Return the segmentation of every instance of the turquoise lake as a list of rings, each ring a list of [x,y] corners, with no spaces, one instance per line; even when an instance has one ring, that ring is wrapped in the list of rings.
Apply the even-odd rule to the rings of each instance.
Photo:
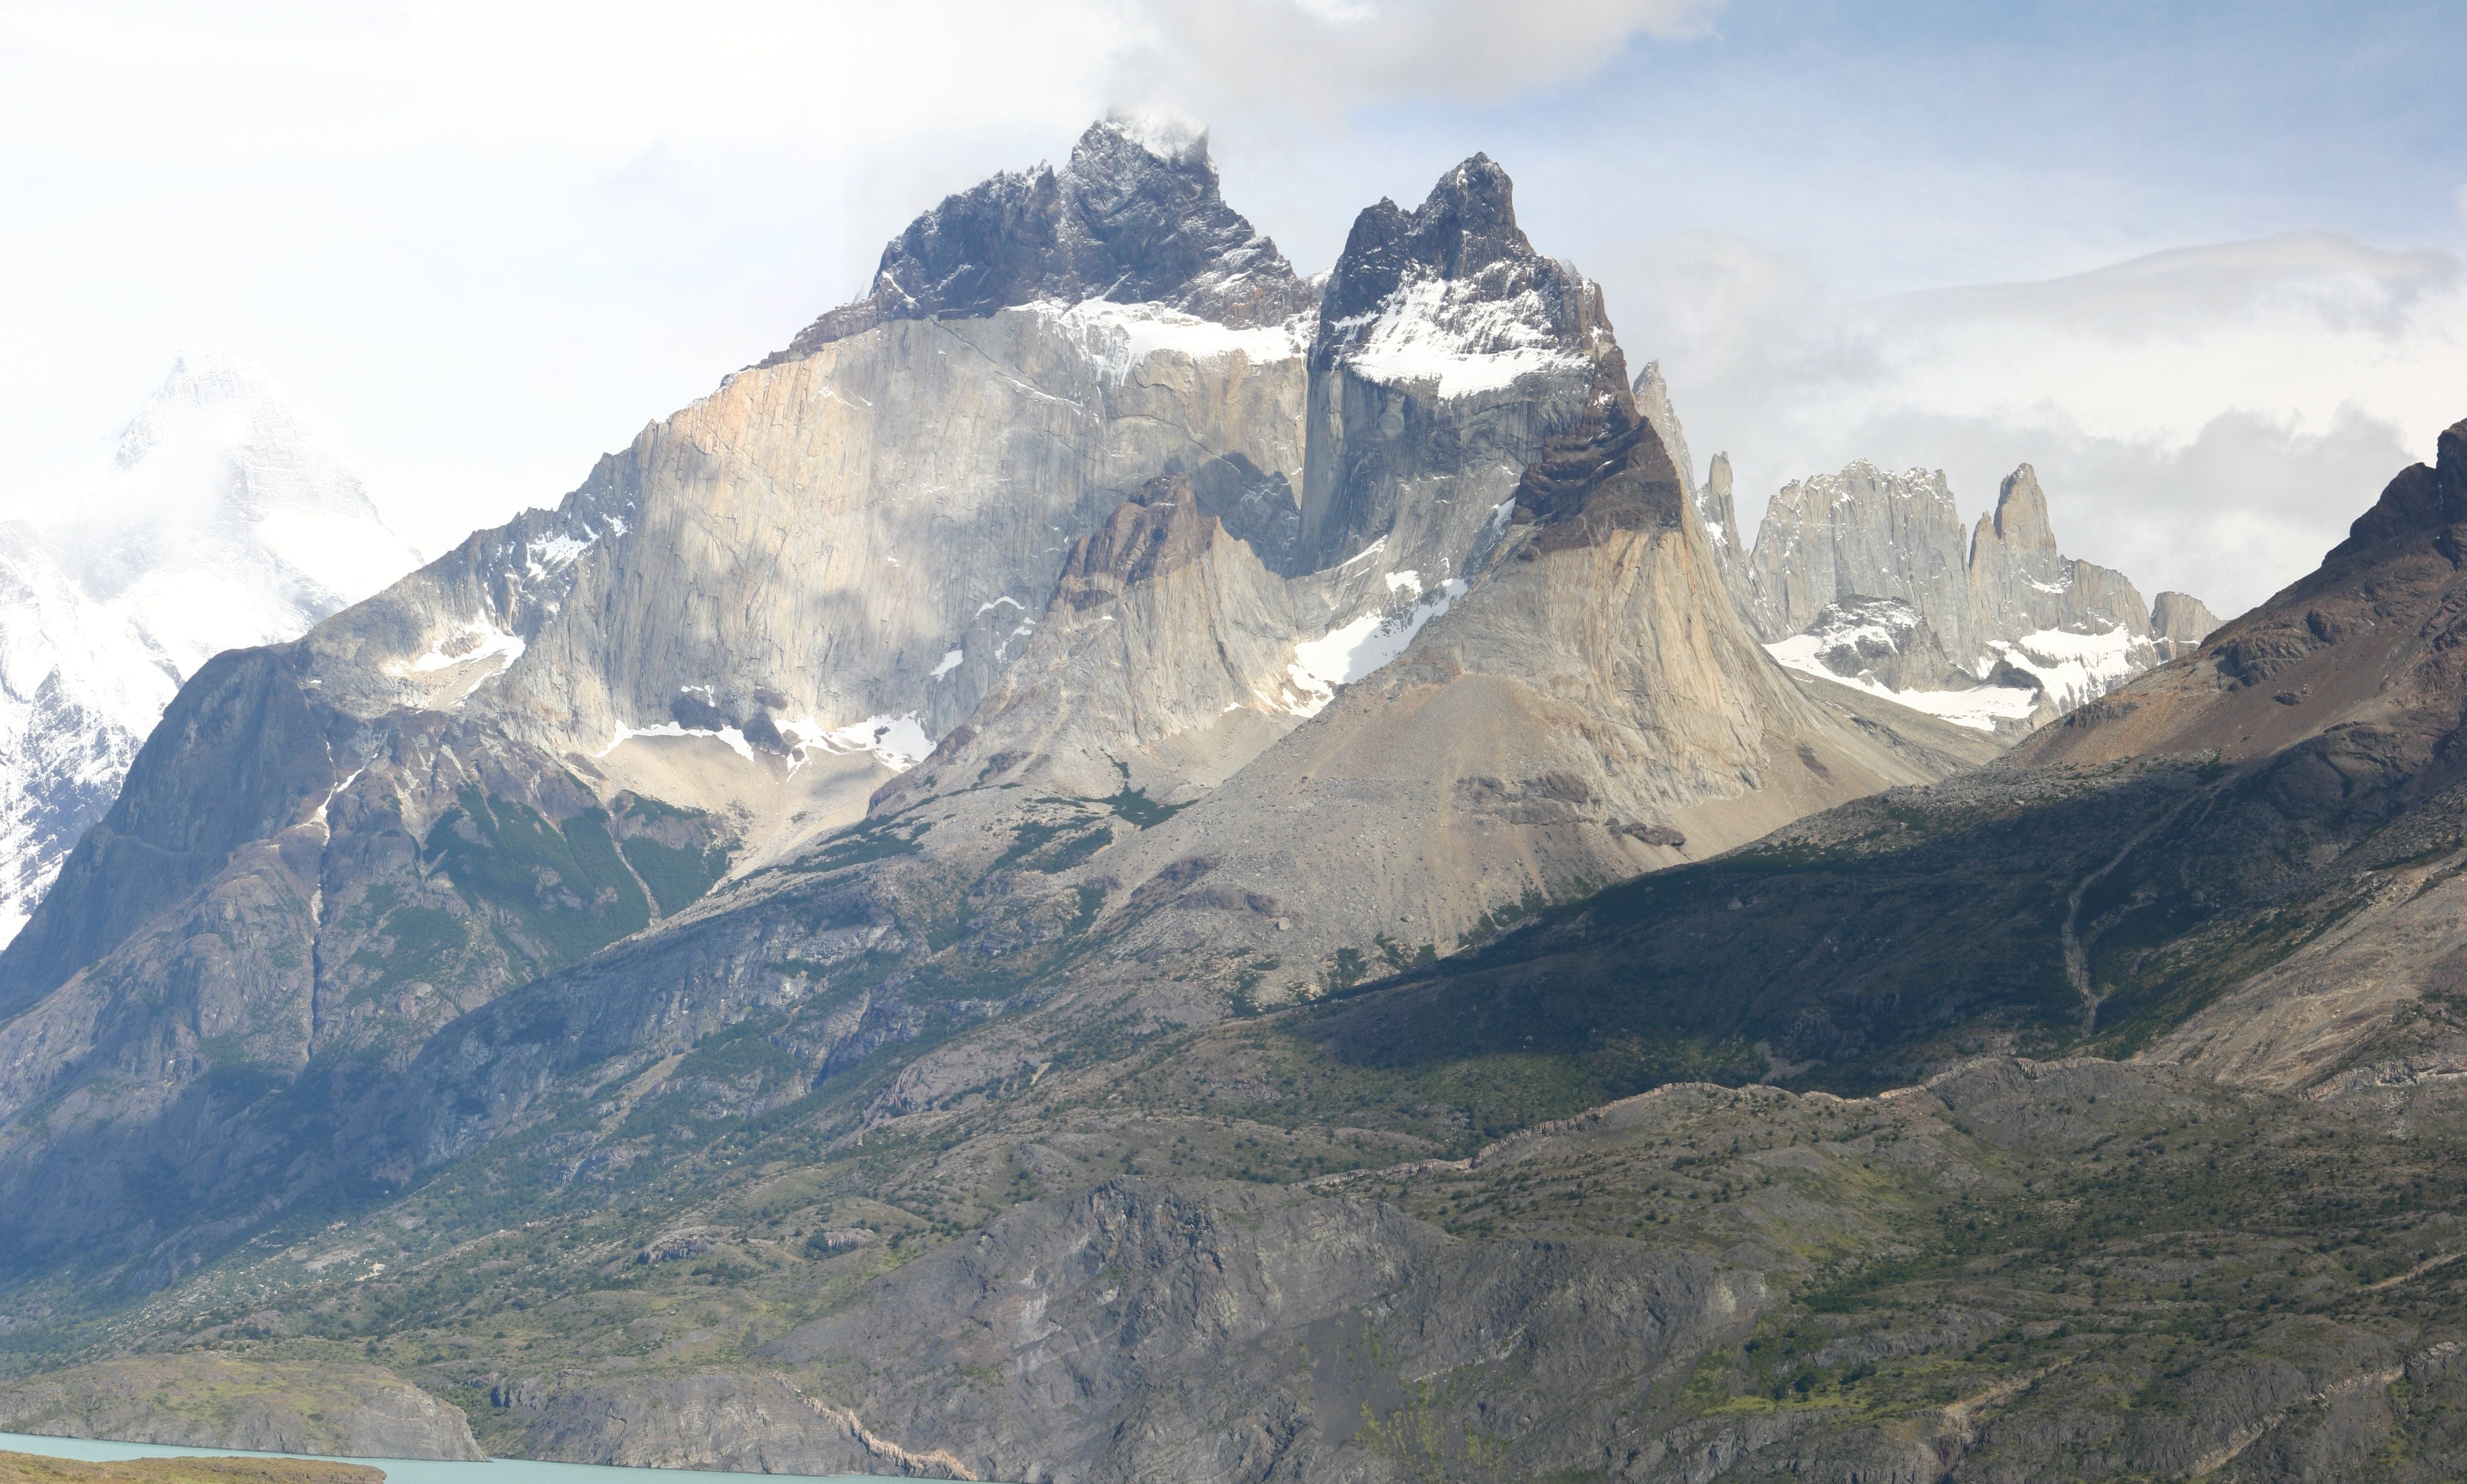
[[[639,1469],[497,1458],[482,1462],[373,1458],[334,1458],[329,1461],[366,1465],[383,1469],[389,1484],[655,1484],[654,1474],[697,1484],[778,1484],[784,1475],[696,1471]],[[147,1457],[199,1456],[249,1456],[281,1457],[319,1456],[105,1441],[0,1432],[0,1450],[86,1461],[109,1461]],[[873,1475],[829,1475],[848,1484],[877,1484]]]

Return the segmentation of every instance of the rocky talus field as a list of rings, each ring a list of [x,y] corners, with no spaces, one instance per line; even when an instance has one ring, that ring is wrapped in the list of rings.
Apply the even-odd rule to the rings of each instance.
[[[1476,154],[1413,205],[1366,208],[1330,273],[1307,279],[1222,197],[1204,140],[1105,121],[1069,158],[954,194],[893,240],[870,286],[532,511],[282,643],[223,652],[189,677],[0,963],[0,1428],[321,1452],[1029,1481],[2441,1480],[2467,1474],[2467,422],[2382,491],[2322,491],[2361,514],[2319,570],[2235,620],[2056,551],[2048,496],[2025,466],[1965,538],[1941,483],[1860,467],[1791,488],[1743,546],[1726,459],[1697,472],[1659,368],[1632,369],[1599,286],[1526,238],[1505,170]]]

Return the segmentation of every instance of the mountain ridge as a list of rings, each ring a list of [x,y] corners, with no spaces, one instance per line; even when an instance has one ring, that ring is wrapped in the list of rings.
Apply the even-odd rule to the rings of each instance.
[[[1166,224],[1218,200],[1197,142],[1112,124],[1067,171],[1002,177],[922,217],[884,258],[939,262],[956,226],[1028,201],[1016,275],[962,281],[743,373],[604,460],[556,510],[527,512],[289,644],[220,655],[188,684],[0,974],[0,1422],[70,1413],[144,1371],[154,1419],[314,1366],[342,1393],[410,1398],[431,1446],[635,1464],[1075,1480],[1499,1477],[2297,1477],[2394,1457],[2427,1480],[2455,1468],[2467,1295],[2450,1286],[2460,903],[2455,600],[2467,423],[2392,484],[2317,575],[2003,753],[1993,739],[1775,659],[1742,614],[1726,479],[1696,484],[1659,373],[1630,375],[1598,288],[1525,239],[1505,171],[1473,155],[1415,209],[1367,208],[1306,336],[1179,308],[1223,285],[1166,253],[1150,299],[1076,298],[1116,245],[1067,232],[1072,194],[1133,179]],[[1929,592],[1993,599],[2031,624],[2131,590],[2057,552],[2026,468]],[[1835,589],[1808,612],[1866,674],[1957,652],[1919,600]],[[1206,209],[1224,263],[1256,236]]]

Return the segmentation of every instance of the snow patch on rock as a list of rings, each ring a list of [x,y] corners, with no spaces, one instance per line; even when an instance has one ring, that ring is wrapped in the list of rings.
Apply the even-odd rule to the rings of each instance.
[[[1314,716],[1332,699],[1336,689],[1369,675],[1399,656],[1431,620],[1448,611],[1454,601],[1468,592],[1468,583],[1450,578],[1433,595],[1400,609],[1366,614],[1317,639],[1297,644],[1286,673],[1291,682],[1279,699],[1278,708],[1301,717]]]
[[[504,674],[526,651],[526,641],[484,619],[467,624],[457,633],[436,641],[427,651],[398,668],[390,667],[390,674],[423,674],[446,670],[491,659],[499,661],[496,674]]]
[[[1239,354],[1257,364],[1293,359],[1308,354],[1316,326],[1308,315],[1267,326],[1241,330],[1155,304],[1122,304],[1094,299],[1068,306],[1049,299],[1026,307],[1026,310],[1052,323],[1116,383],[1126,380],[1154,354],[1173,354],[1200,362]]]
[[[835,754],[869,753],[894,772],[906,772],[932,752],[936,742],[926,733],[916,711],[895,715],[877,715],[841,727],[827,727],[814,718],[777,723],[781,733],[792,742],[791,766],[801,764],[807,748]]]
[[[626,742],[638,738],[699,738],[718,740],[748,762],[754,759],[753,749],[740,729],[734,726],[715,728],[690,728],[672,720],[638,728],[622,722],[617,722],[611,742],[594,756],[602,759]]]
[[[1350,317],[1332,326],[1345,345],[1339,355],[1357,376],[1390,384],[1435,382],[1438,397],[1451,398],[1505,389],[1528,374],[1589,371],[1587,357],[1565,347],[1539,294],[1530,289],[1505,299],[1488,297],[1479,283],[1421,274],[1404,284],[1372,313]]]
[[[1991,647],[2006,663],[2037,679],[2060,713],[2070,711],[2115,689],[2158,662],[2154,646],[2121,627],[2086,634],[2063,629],[2042,629],[2015,641],[1991,641]]]
[[[1964,691],[1893,690],[1867,674],[1845,675],[1830,670],[1817,656],[1829,646],[1805,634],[1764,647],[1785,668],[1847,686],[1965,727],[1993,734],[2001,721],[2026,721],[2038,707],[2038,693],[2023,687],[1983,684]]]

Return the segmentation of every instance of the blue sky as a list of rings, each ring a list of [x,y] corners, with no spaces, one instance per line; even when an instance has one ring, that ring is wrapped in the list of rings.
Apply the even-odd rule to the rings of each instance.
[[[324,422],[404,531],[430,550],[577,484],[593,461],[863,285],[879,245],[917,209],[996,169],[1062,158],[1084,123],[1115,103],[1160,106],[1209,122],[1230,196],[1308,270],[1326,266],[1356,209],[1385,194],[1411,204],[1444,168],[1479,148],[1510,168],[1529,234],[1602,280],[1631,359],[1663,359],[1698,456],[1731,451],[1748,526],[1779,482],[1860,457],[1945,468],[1969,513],[2017,461],[2039,466],[2067,548],[2237,608],[2302,572],[2394,469],[2467,409],[2467,6],[1779,5],[1753,0],[1560,0],[1511,7],[1441,0],[1075,0],[1031,7],[965,3],[528,6],[441,0],[342,9],[272,0],[221,8],[0,2],[0,429],[21,451],[0,499],[38,498],[56,470],[99,449],[177,352],[227,352],[264,361]]]

